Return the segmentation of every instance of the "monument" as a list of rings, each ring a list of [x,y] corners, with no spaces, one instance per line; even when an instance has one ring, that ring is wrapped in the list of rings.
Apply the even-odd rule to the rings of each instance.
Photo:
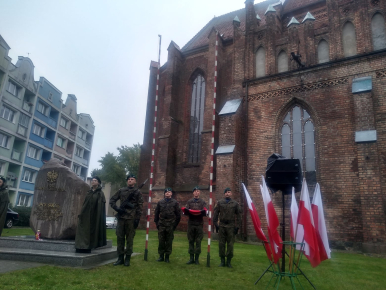
[[[80,213],[83,202],[90,187],[87,183],[82,180],[58,159],[53,158],[49,161],[39,170],[35,183],[35,187],[33,203],[30,219],[30,226],[34,232],[40,231],[42,239],[67,240],[74,240],[75,236],[78,219],[78,214]]]

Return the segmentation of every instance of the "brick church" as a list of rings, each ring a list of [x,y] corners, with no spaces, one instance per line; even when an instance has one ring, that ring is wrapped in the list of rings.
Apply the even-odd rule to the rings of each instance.
[[[218,38],[216,119],[214,145],[213,192],[214,203],[223,197],[224,188],[231,187],[234,197],[244,210],[240,239],[257,240],[245,203],[242,182],[246,184],[265,228],[265,213],[259,186],[267,166],[267,158],[275,152],[289,158],[300,159],[303,175],[309,186],[311,198],[316,181],[320,184],[329,238],[332,248],[355,249],[372,252],[386,252],[386,1],[376,0],[287,0],[283,3],[277,0],[269,0],[255,4],[253,0],[240,1],[244,8],[212,19],[182,48],[172,41],[168,48],[168,60],[160,69],[155,146],[154,178],[152,190],[152,208],[162,198],[164,187],[172,187],[181,206],[192,197],[192,188],[198,184],[202,189],[201,194],[208,204],[210,177],[214,84],[215,76],[216,38]],[[139,182],[149,177],[151,165],[157,73],[157,62],[151,62],[144,140],[141,152]],[[271,195],[280,220],[282,216],[282,194],[278,192]],[[284,197],[287,226],[289,222],[290,194]],[[182,219],[179,230],[187,229],[186,219]],[[149,190],[148,184],[143,190],[145,201]],[[299,202],[299,191],[295,196]]]

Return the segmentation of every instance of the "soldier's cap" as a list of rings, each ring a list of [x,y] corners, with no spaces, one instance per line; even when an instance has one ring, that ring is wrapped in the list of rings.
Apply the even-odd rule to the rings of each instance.
[[[131,174],[129,174],[126,179],[126,181],[130,178],[132,178],[137,179],[135,175]]]
[[[93,178],[92,176],[92,179],[96,179],[97,180],[99,184],[101,184],[101,180],[98,176],[94,176]]]
[[[173,192],[172,191],[172,188],[168,187],[166,189],[165,187],[164,194],[169,191]]]
[[[5,177],[1,176],[0,175],[0,179],[3,180],[3,184],[7,183],[6,182],[6,181]]]
[[[193,188],[192,192],[194,192],[196,190],[200,190],[199,186],[197,186]]]
[[[231,191],[231,190],[229,187],[225,188],[224,193],[224,194],[229,191]]]

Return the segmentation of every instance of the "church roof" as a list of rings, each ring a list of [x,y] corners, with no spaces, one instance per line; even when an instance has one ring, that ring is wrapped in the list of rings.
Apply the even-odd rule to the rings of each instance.
[[[235,19],[236,15],[240,21],[240,29],[245,31],[245,21],[246,15],[245,8],[239,10],[228,13],[221,16],[215,17],[211,20],[182,48],[182,51],[186,51],[204,46],[209,44],[208,36],[210,32],[213,27],[218,30],[220,35],[222,35],[223,40],[228,40],[233,38],[233,20]],[[256,13],[263,16],[268,7],[270,5],[278,3],[278,0],[266,0],[268,1],[261,2],[254,5]],[[265,25],[265,17],[261,18],[260,25]]]
[[[316,3],[321,2],[321,0],[286,0],[283,4],[283,15],[289,12],[291,12],[296,10]]]

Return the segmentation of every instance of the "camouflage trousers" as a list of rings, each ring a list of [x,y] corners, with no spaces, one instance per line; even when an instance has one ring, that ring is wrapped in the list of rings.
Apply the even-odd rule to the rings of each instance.
[[[201,242],[203,238],[203,225],[188,225],[187,238],[188,236],[189,246],[189,254],[200,254],[201,252]]]
[[[219,256],[221,257],[225,257],[232,258],[233,256],[233,250],[235,237],[234,232],[234,227],[221,227],[220,225],[219,232]],[[225,246],[227,243],[227,248],[225,252]]]
[[[170,255],[172,252],[172,243],[174,238],[173,227],[174,226],[161,226],[160,224],[158,232],[159,245],[158,250],[159,255],[165,255],[163,254]]]
[[[134,224],[134,220],[133,219],[129,220],[125,219],[118,219],[117,228],[116,227],[117,243],[117,251],[118,255],[122,255],[125,254],[124,245],[125,247],[125,238],[126,240],[126,255],[131,255],[133,252],[133,241],[135,234]]]

